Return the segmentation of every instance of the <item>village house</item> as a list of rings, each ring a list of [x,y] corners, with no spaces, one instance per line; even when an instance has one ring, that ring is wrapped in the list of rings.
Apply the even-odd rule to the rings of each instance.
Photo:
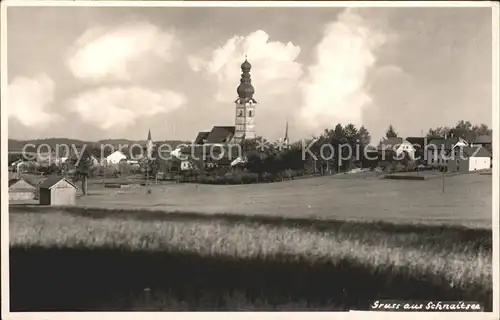
[[[198,168],[201,170],[209,169],[217,167],[221,167],[230,166],[231,162],[241,156],[241,146],[232,144],[219,144],[214,143],[210,144],[197,145],[195,144],[179,147],[171,153],[172,156],[180,160],[180,169],[183,171],[191,170]]]
[[[122,160],[126,160],[127,158],[125,154],[122,151],[118,150],[117,150],[106,157],[106,164],[119,164]]]
[[[491,145],[492,143],[492,136],[490,135],[480,135],[474,140],[472,144],[476,145],[480,145],[486,148],[486,147]]]
[[[426,157],[426,164],[430,166],[445,166],[448,162],[448,158],[450,158],[451,152],[457,147],[465,147],[469,145],[464,139],[456,137],[447,137],[443,138],[430,140],[425,147]]]
[[[38,190],[37,186],[36,186],[22,178],[17,179],[9,179],[9,201],[19,201],[32,200],[36,199]]]
[[[425,147],[427,140],[425,137],[407,137],[406,140],[413,145],[413,146],[415,150],[415,159],[417,159],[421,162],[423,162],[425,157]]]
[[[471,146],[481,146],[485,148],[487,150],[491,152],[492,152],[492,136],[488,135],[480,135],[482,136],[478,136],[471,144]]]
[[[38,172],[40,167],[41,167],[40,164],[35,161],[28,161],[19,160],[19,161],[14,163],[12,167],[13,171],[19,173],[31,173]]]
[[[491,160],[490,168],[492,168],[493,161],[492,156],[493,152],[492,147],[492,136],[490,135],[482,135],[478,137],[471,143],[471,146],[480,146],[484,147],[487,151],[491,153],[490,161]]]
[[[53,206],[58,205],[75,205],[76,201],[76,195],[78,188],[77,186],[67,179],[59,176],[54,175],[49,177],[41,183],[39,189],[39,200],[41,205],[49,205]]]
[[[75,151],[72,151],[68,157],[67,156],[63,162],[63,163],[67,163],[69,162],[75,164],[77,163],[78,158],[82,156],[83,149],[77,149],[75,153]],[[93,154],[90,154],[89,159],[90,157],[90,166],[96,166],[101,165],[101,161],[98,158],[98,157]]]
[[[481,146],[456,146],[453,151],[454,151],[454,156],[446,162],[448,171],[455,172],[467,172],[481,170],[490,169],[491,165],[491,153]]]
[[[398,158],[402,157],[402,154],[405,153],[411,158],[409,159],[415,159],[415,148],[410,142],[403,138],[398,137],[396,138],[389,138],[384,140],[379,144],[378,149],[379,153],[385,153],[384,157],[388,161],[392,155]]]
[[[41,152],[36,155],[36,162],[40,164],[41,165],[49,166],[54,165],[59,165],[63,162],[62,161],[61,157],[54,151],[50,151],[52,152]]]

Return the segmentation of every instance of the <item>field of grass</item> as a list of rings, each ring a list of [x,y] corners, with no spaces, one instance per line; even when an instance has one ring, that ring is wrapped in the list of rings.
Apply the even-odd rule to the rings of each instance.
[[[351,174],[266,184],[228,186],[184,184],[155,185],[150,195],[144,189],[108,189],[91,186],[89,196],[78,199],[76,207],[10,206],[10,268],[11,310],[75,311],[82,310],[322,310],[367,309],[372,300],[381,299],[480,301],[489,310],[492,304],[491,176],[473,174],[451,177],[445,181],[445,194],[439,179],[424,181],[394,181],[379,179],[371,175]]]
[[[264,184],[238,185],[220,185],[172,184],[153,185],[151,194],[146,194],[146,188],[132,189],[107,189],[90,187],[89,196],[78,200],[76,204],[93,207],[118,208],[131,208],[151,210],[199,212],[209,214],[226,212],[249,215],[260,215],[370,221],[379,220],[397,223],[456,224],[470,227],[491,228],[492,196],[492,176],[471,174],[450,177],[445,180],[445,192],[442,193],[442,179],[434,179],[426,181],[396,181],[379,179],[371,173],[331,176]]]
[[[68,208],[18,208],[10,212],[10,267],[11,311],[34,310],[57,311],[94,310],[311,310],[366,309],[374,299],[446,300],[480,301],[489,310],[492,304],[492,247],[491,230],[452,227],[336,221],[322,221],[234,215],[211,215],[181,212],[175,213],[129,210]]]

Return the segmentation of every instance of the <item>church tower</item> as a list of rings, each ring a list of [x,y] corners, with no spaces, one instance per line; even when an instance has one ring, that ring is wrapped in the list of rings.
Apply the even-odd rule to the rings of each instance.
[[[236,115],[235,126],[234,143],[240,143],[246,139],[256,139],[255,124],[255,107],[257,103],[253,98],[253,95],[255,91],[251,83],[251,77],[250,75],[251,65],[246,59],[241,66],[242,73],[241,75],[240,84],[237,89],[238,97],[235,102],[236,106]]]
[[[152,158],[153,146],[153,142],[151,138],[151,132],[149,129],[148,134],[147,143],[146,148],[147,158],[150,159]]]
[[[286,123],[284,139],[283,138],[283,143],[282,147],[285,149],[288,149],[290,145],[289,144],[288,127],[288,120]]]

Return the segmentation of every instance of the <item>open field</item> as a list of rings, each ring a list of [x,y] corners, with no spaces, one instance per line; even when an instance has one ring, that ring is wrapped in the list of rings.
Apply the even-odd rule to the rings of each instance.
[[[491,228],[492,192],[492,176],[471,174],[448,177],[445,181],[445,194],[442,193],[442,181],[438,179],[423,181],[391,181],[361,174],[331,176],[264,184],[220,186],[215,185],[173,184],[152,185],[152,194],[146,194],[145,187],[137,189],[124,189],[90,188],[89,195],[76,201],[78,205],[109,208],[143,208],[149,210],[198,212],[211,214],[224,212],[251,215],[261,215],[371,221],[380,220],[398,223],[433,223],[456,224],[472,227]]]
[[[90,310],[321,310],[367,309],[372,300],[381,299],[480,301],[489,310],[492,304],[491,176],[469,174],[447,178],[444,195],[440,180],[416,181],[390,181],[367,175],[340,175],[266,184],[222,186],[186,184],[156,185],[150,195],[144,189],[119,189],[91,188],[89,196],[79,199],[77,207],[10,206],[11,310],[57,310],[61,311]]]
[[[10,215],[11,310],[189,310],[316,309],[320,310],[365,309],[374,299],[449,300],[481,301],[488,310],[492,305],[491,231],[458,227],[439,227],[334,221],[319,223],[312,221],[283,221],[231,216],[208,217],[202,214],[157,214],[144,219],[148,212],[141,210],[120,211],[76,208],[72,210],[49,208],[35,212],[24,212],[17,207]]]

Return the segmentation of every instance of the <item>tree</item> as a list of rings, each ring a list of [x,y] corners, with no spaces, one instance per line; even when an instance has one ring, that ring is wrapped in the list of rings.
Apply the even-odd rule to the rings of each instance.
[[[361,153],[359,156],[359,160],[361,161],[363,167],[367,166],[366,160],[367,148],[369,145],[371,141],[371,137],[367,129],[363,126],[362,125],[359,129],[358,133],[359,139],[359,149]]]
[[[386,133],[386,138],[397,138],[398,136],[398,134],[394,129],[392,125],[390,125]]]
[[[353,143],[357,141],[359,137],[358,134],[359,134],[358,130],[354,124],[350,123],[349,124],[345,126],[344,130],[345,136],[347,140],[348,143]]]
[[[491,135],[493,131],[484,124],[474,125],[469,121],[461,120],[453,127],[438,127],[433,129],[429,129],[427,136],[428,140],[453,136],[454,137],[462,138],[470,142],[474,140],[481,135]]]
[[[341,143],[345,143],[346,142],[345,140],[346,134],[344,129],[341,124],[337,124],[334,129],[333,132],[333,137],[339,140],[340,140]]]
[[[448,127],[436,127],[438,128],[430,129],[429,130],[426,136],[428,140],[437,139],[442,138],[450,132],[450,128]]]
[[[262,157],[260,153],[256,151],[255,151],[248,153],[246,167],[250,172],[258,174],[260,176],[263,172],[263,161]]]
[[[85,146],[84,146],[81,152],[82,152],[80,159],[76,159],[77,163],[76,164],[76,174],[78,179],[81,179],[82,183],[82,191],[85,196],[87,193],[87,182],[90,171],[92,165],[91,160],[92,160],[90,152],[89,152]]]
[[[347,161],[348,168],[352,168],[353,159],[359,160],[359,156],[358,151],[360,152],[362,151],[358,148],[359,140],[359,132],[355,125],[351,123],[344,127],[345,138],[347,143],[350,147],[351,151],[342,149],[342,153],[343,159],[350,158]]]
[[[370,134],[367,129],[363,126],[361,126],[358,131],[360,143],[363,146],[367,146],[369,145],[371,141],[371,137]]]
[[[472,125],[470,121],[468,121],[460,120],[452,130],[453,135],[467,140],[471,139],[472,129]]]

